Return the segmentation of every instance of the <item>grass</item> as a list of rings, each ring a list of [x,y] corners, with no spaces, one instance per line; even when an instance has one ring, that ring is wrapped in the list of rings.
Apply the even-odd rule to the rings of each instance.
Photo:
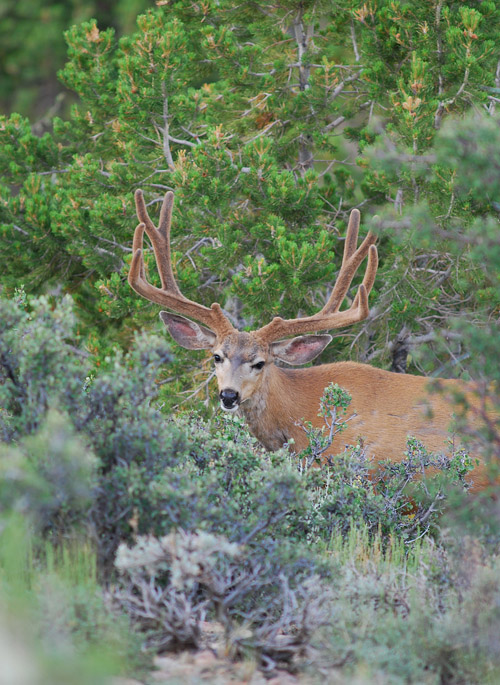
[[[429,538],[423,538],[407,546],[402,538],[393,535],[383,536],[380,531],[374,535],[366,524],[357,525],[351,525],[346,535],[337,532],[333,533],[327,550],[335,561],[341,564],[352,564],[361,569],[371,566],[376,566],[382,573],[390,568],[397,568],[405,572],[411,573],[416,571],[422,563],[428,563],[435,550],[435,543]]]
[[[2,670],[7,682],[23,685],[97,685],[108,682],[111,675],[140,671],[147,663],[140,649],[140,639],[129,630],[127,617],[114,614],[104,601],[102,589],[97,581],[96,555],[88,540],[70,540],[58,548],[46,542],[41,549],[35,549],[25,521],[20,516],[14,515],[2,522],[3,528],[0,535],[0,605],[2,609],[0,623],[0,654],[2,651]]]

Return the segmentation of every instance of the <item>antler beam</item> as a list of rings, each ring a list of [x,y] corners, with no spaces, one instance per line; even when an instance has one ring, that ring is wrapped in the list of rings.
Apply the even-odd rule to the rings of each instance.
[[[133,242],[133,257],[128,276],[128,281],[131,287],[139,294],[149,300],[174,311],[192,318],[204,324],[220,337],[235,331],[234,327],[223,313],[219,304],[215,303],[208,308],[185,297],[181,292],[174,278],[171,261],[170,232],[174,196],[171,191],[167,192],[163,200],[158,227],[153,224],[146,207],[142,191],[138,189],[135,193],[135,200],[137,215],[140,222],[135,230]],[[161,289],[154,286],[147,281],[143,256],[143,243],[144,231],[148,236],[152,245],[162,285]]]

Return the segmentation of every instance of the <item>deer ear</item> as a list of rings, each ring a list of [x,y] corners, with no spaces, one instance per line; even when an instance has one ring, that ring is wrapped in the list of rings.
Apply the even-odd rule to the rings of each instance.
[[[160,317],[174,339],[178,344],[185,348],[193,350],[198,349],[211,349],[216,340],[216,335],[211,330],[184,317],[163,311],[160,311]]]
[[[325,334],[320,335],[311,335],[301,336],[287,340],[279,341],[272,343],[270,347],[274,357],[291,365],[300,365],[309,362],[322,352],[332,339],[332,336]]]

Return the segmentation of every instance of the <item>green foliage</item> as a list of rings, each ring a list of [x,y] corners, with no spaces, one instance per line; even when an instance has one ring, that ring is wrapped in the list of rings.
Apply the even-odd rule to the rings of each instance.
[[[88,543],[75,539],[56,548],[47,543],[35,557],[33,546],[34,540],[25,520],[12,514],[3,520],[0,535],[0,597],[2,604],[2,620],[0,626],[0,648],[2,655],[2,676],[6,682],[72,685],[95,685],[108,682],[111,675],[136,671],[141,672],[149,665],[147,657],[141,655],[139,639],[130,631],[127,616],[111,610],[105,603],[97,578],[95,554]]]
[[[4,440],[10,441],[16,436],[31,432],[37,428],[48,407],[49,397],[57,401],[64,397],[66,403],[72,404],[81,390],[76,376],[82,362],[67,339],[72,338],[75,325],[71,298],[64,298],[56,309],[52,310],[47,297],[33,301],[33,308],[28,312],[23,305],[24,295],[20,294],[19,301],[1,299],[0,358],[1,368],[0,403],[2,410],[0,417],[0,426]]]
[[[1,301],[4,325],[0,333],[4,443],[1,449],[0,522],[4,537],[1,567],[11,595],[15,582],[40,588],[40,599],[25,599],[28,613],[35,610],[43,617],[40,627],[57,667],[59,650],[77,643],[84,664],[93,659],[104,634],[112,654],[131,649],[129,659],[136,659],[130,636],[114,647],[119,625],[102,604],[95,579],[113,580],[115,611],[127,613],[148,649],[178,649],[203,646],[202,626],[206,616],[223,624],[225,651],[234,658],[251,658],[270,673],[276,668],[298,669],[319,650],[326,665],[345,658],[345,675],[369,662],[374,672],[386,667],[392,677],[419,677],[423,669],[438,674],[451,667],[468,676],[496,668],[498,661],[485,635],[496,626],[496,613],[480,609],[458,622],[459,611],[492,590],[475,580],[469,594],[460,590],[442,558],[457,552],[454,540],[446,548],[429,537],[439,538],[438,518],[450,483],[461,482],[471,466],[462,454],[450,461],[427,453],[416,441],[409,442],[408,454],[400,465],[380,465],[376,476],[359,445],[315,468],[304,469],[305,455],[263,452],[238,418],[224,415],[210,422],[195,414],[168,419],[158,411],[156,377],[171,355],[161,338],[139,335],[130,351],[107,357],[97,371],[89,372],[90,362],[81,345],[68,345],[74,322],[68,297],[50,306],[46,298],[34,299],[20,294],[17,301]],[[349,418],[349,397],[340,387],[327,387],[320,412],[336,428]],[[21,536],[17,528],[11,528],[12,512],[22,515],[35,535],[29,548],[20,546],[14,552],[5,535]],[[404,663],[393,655],[397,633],[405,628],[421,654]],[[479,661],[473,664],[467,633],[472,620],[484,621]],[[377,649],[362,626],[377,624],[382,632]],[[422,610],[412,598],[418,591],[427,593],[429,608]],[[113,579],[113,563],[119,543],[120,580]],[[480,533],[490,546],[496,533],[491,526]],[[116,669],[115,662],[97,659],[97,669]],[[426,629],[441,637],[431,645],[425,640]],[[485,546],[483,554],[493,570],[495,557]],[[460,658],[450,646],[456,639],[461,646]],[[345,644],[345,631],[352,632],[352,648]],[[82,666],[80,682],[85,683],[89,666]],[[26,404],[17,400],[24,394],[37,400]],[[430,478],[427,471],[438,468],[440,478]],[[26,353],[39,350],[39,357],[29,360]],[[342,615],[343,630],[331,619]],[[49,383],[56,369],[58,383]]]
[[[435,684],[447,681],[453,683],[468,682],[489,683],[498,679],[498,642],[495,638],[499,617],[495,603],[498,596],[498,557],[489,558],[474,540],[462,536],[459,548],[453,552],[423,546],[410,562],[411,570],[398,560],[397,546],[385,554],[375,541],[367,544],[359,534],[347,548],[339,545],[338,556],[343,565],[337,578],[337,589],[330,608],[335,618],[323,632],[322,638],[329,645],[332,670],[341,663],[343,682],[351,682],[355,677],[361,682],[383,682],[391,683],[418,682]]]
[[[245,549],[201,532],[192,534],[178,533],[159,539],[151,537],[140,539],[132,549],[121,547],[116,562],[122,576],[115,597],[147,631],[150,641],[171,645],[188,634],[192,644],[199,644],[201,616],[204,610],[217,617],[224,630],[218,645],[232,655],[251,655],[259,660],[264,671],[271,672],[276,666],[293,670],[306,668],[310,676],[340,682],[421,682],[430,683],[491,682],[499,673],[498,644],[498,556],[489,556],[479,544],[467,536],[456,549],[445,550],[426,541],[415,544],[409,551],[394,537],[388,543],[383,536],[369,534],[367,528],[355,528],[346,536],[334,535],[329,552],[332,574],[326,580],[312,576],[299,587],[289,586],[282,574],[269,583],[268,568],[260,564],[257,574]]]
[[[267,463],[252,437],[235,438],[241,423],[221,422],[211,437],[206,438],[212,427],[200,418],[167,421],[155,407],[157,369],[171,358],[164,342],[153,336],[138,336],[135,345],[126,356],[120,352],[105,360],[98,374],[89,376],[89,364],[82,350],[68,344],[73,322],[69,298],[52,308],[44,297],[24,304],[0,300],[5,327],[0,331],[3,436],[8,444],[3,453],[5,481],[0,506],[6,512],[13,508],[29,511],[43,532],[61,535],[86,514],[86,526],[97,541],[100,564],[109,565],[120,540],[131,540],[134,530],[130,522],[138,512],[137,531],[166,534],[175,526],[190,531],[198,528],[227,533],[239,541],[271,535],[277,540],[280,532],[298,526],[305,501],[299,476],[293,469]]]
[[[344,419],[346,413],[352,399],[348,392],[336,383],[332,383],[326,387],[320,400],[318,416],[324,418],[324,425],[319,428],[314,428],[312,422],[305,422],[302,427],[308,438],[308,447],[299,455],[305,468],[309,468],[314,463],[321,464],[321,457],[331,446],[335,435],[344,431],[347,423],[354,415]]]
[[[137,12],[145,10],[150,4],[147,0],[120,0],[116,2],[97,2],[93,0],[69,0],[46,3],[40,0],[4,0],[1,10],[0,35],[0,108],[4,111],[32,114],[39,119],[38,126],[46,126],[55,112],[60,110],[64,96],[68,96],[56,79],[56,72],[64,63],[66,48],[63,33],[71,24],[78,23],[98,14],[103,24],[116,26],[122,31],[132,28]]]
[[[309,429],[312,438],[309,448],[296,458],[279,452],[269,457],[248,434],[240,419],[226,416],[209,423],[196,415],[167,420],[155,407],[157,392],[156,375],[170,355],[163,341],[153,336],[139,336],[127,356],[120,352],[106,359],[96,375],[88,376],[88,362],[80,349],[67,344],[73,320],[68,297],[53,308],[43,299],[18,302],[0,300],[6,326],[0,335],[4,430],[9,445],[3,449],[4,484],[1,505],[5,512],[13,508],[29,511],[42,533],[60,535],[71,530],[87,512],[87,527],[98,542],[99,559],[104,568],[109,565],[120,540],[130,540],[134,532],[166,535],[178,527],[188,532],[203,530],[258,549],[265,539],[272,548],[280,539],[298,542],[308,539],[327,542],[334,532],[364,523],[373,531],[396,532],[408,538],[423,521],[429,530],[442,506],[443,484],[432,485],[427,476],[414,486],[415,477],[433,468],[448,472],[447,480],[462,482],[470,467],[461,454],[451,461],[430,454],[416,441],[409,442],[407,458],[397,465],[387,465],[375,479],[360,445],[335,458],[329,457],[324,468],[306,469],[330,446],[335,432],[342,429],[351,399],[338,385],[327,388],[319,410],[326,422],[325,434]],[[422,492],[412,521],[408,519],[410,497],[416,499],[418,491]],[[35,403],[19,402],[20,395],[38,399]],[[56,373],[58,382],[50,384]]]
[[[475,379],[474,396],[457,396],[457,423],[496,470],[500,453],[498,335],[500,282],[497,40],[500,11],[495,3],[433,2],[275,2],[187,1],[153,4],[130,0],[111,4],[74,1],[70,3],[6,3],[2,24],[0,99],[24,113],[0,118],[0,228],[3,262],[0,308],[0,507],[2,601],[12,617],[22,613],[49,638],[48,657],[32,658],[46,682],[94,682],[116,668],[98,646],[110,636],[111,651],[123,655],[121,634],[100,598],[94,578],[110,579],[119,543],[163,545],[162,568],[147,569],[140,546],[135,573],[124,567],[118,599],[138,626],[149,629],[149,644],[169,648],[200,644],[200,626],[205,610],[225,624],[225,649],[233,656],[253,656],[264,669],[308,667],[341,682],[496,682],[498,678],[498,509],[490,499],[472,499],[462,491],[472,460],[459,451],[448,462],[411,439],[401,464],[379,465],[376,476],[359,443],[319,468],[310,468],[349,419],[349,399],[340,388],[329,388],[320,409],[326,430],[311,431],[308,451],[298,456],[264,453],[238,419],[174,413],[189,376],[199,385],[185,395],[201,399],[207,362],[202,353],[172,352],[155,331],[156,308],[135,295],[126,282],[134,223],[133,190],[142,186],[152,217],[166,190],[175,190],[172,261],[182,292],[207,305],[218,300],[240,329],[260,325],[276,314],[288,317],[316,312],[324,303],[340,263],[344,230],[350,207],[362,207],[366,223],[379,232],[380,266],[368,321],[331,345],[324,358],[352,357],[395,368]],[[53,72],[62,62],[62,28],[66,28],[67,61],[59,76],[74,102],[71,112],[52,117],[59,104]],[[30,553],[11,517],[21,513],[37,536]],[[36,114],[52,111],[35,125],[26,116],[39,78],[48,94],[37,99]],[[61,540],[88,535],[96,552],[76,553]],[[144,255],[150,281],[159,282],[150,248]],[[151,606],[160,598],[149,623],[140,617],[142,599]],[[36,635],[14,645],[39,655]],[[447,502],[446,538],[438,524]],[[360,275],[346,297],[352,301]],[[462,536],[465,529],[482,543]],[[143,323],[151,332],[135,333]]]
[[[139,336],[129,353],[108,358],[95,376],[88,376],[88,363],[80,349],[67,345],[73,320],[68,298],[52,309],[44,298],[22,303],[1,300],[7,326],[0,337],[2,360],[3,425],[9,446],[4,448],[3,469],[5,476],[1,506],[6,513],[12,508],[28,511],[44,534],[64,535],[86,515],[86,526],[98,542],[99,559],[104,568],[110,563],[120,540],[130,540],[134,531],[167,535],[174,527],[193,532],[199,530],[225,535],[232,541],[258,547],[266,540],[271,547],[279,540],[329,540],[334,530],[349,530],[354,521],[365,521],[372,530],[405,530],[405,502],[409,501],[405,488],[414,476],[435,463],[420,445],[416,449],[422,460],[409,459],[400,472],[386,470],[387,483],[382,497],[371,478],[363,451],[359,447],[330,462],[328,467],[298,473],[294,464],[319,461],[313,442],[307,452],[296,459],[279,452],[270,459],[244,429],[241,420],[225,416],[211,423],[195,416],[166,420],[155,407],[157,372],[170,355],[162,340],[151,336]],[[321,411],[327,422],[327,433],[342,426],[342,414],[348,410],[350,398],[339,386],[326,389]],[[36,398],[37,402],[19,402],[19,397]],[[339,420],[330,413],[340,407]],[[412,531],[418,526],[418,517],[412,524]],[[36,349],[42,357],[31,356]],[[57,374],[57,383],[50,382]]]
[[[0,446],[1,487],[0,500],[3,513],[13,510],[24,511],[30,515],[39,531],[54,536],[62,536],[83,520],[92,501],[97,483],[96,476],[97,462],[84,443],[76,434],[68,419],[54,410],[50,410],[44,422],[38,431],[22,440],[17,446]]]

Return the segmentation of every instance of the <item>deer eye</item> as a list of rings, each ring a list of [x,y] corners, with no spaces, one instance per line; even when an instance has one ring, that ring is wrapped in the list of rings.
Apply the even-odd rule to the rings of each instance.
[[[252,366],[253,369],[257,370],[261,370],[264,366],[265,362],[264,361],[260,361],[253,365]]]
[[[220,355],[216,354],[214,354],[213,358],[215,363],[221,363],[222,361],[222,357]]]

